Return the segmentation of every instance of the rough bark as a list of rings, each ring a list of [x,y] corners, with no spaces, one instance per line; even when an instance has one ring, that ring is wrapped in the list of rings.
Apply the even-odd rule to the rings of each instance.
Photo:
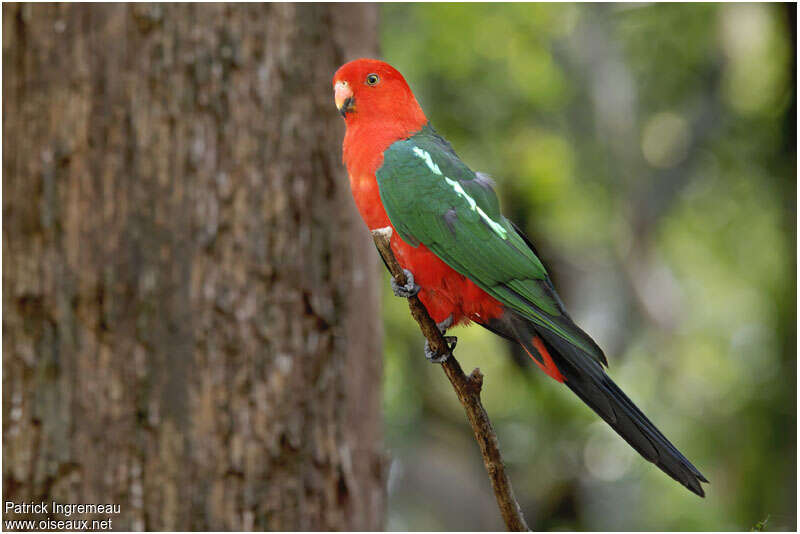
[[[377,255],[355,215],[340,158],[341,125],[331,101],[330,79],[337,66],[349,58],[376,53],[376,7],[362,4],[336,5],[47,5],[3,4],[3,246],[3,479],[5,500],[121,504],[114,529],[273,529],[380,529],[383,525],[385,465],[381,441]]]

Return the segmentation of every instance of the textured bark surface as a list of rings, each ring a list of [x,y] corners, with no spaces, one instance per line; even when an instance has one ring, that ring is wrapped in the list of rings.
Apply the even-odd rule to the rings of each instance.
[[[333,106],[330,79],[339,63],[377,51],[377,9],[370,5],[42,5],[3,5],[3,305],[3,479],[5,500],[120,504],[114,529],[183,529],[382,529],[386,470],[380,430],[380,329],[376,278],[380,267],[369,236],[355,214],[340,156],[342,126]]]

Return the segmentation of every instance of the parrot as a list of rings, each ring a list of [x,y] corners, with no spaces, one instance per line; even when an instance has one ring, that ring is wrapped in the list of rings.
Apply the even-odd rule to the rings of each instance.
[[[471,169],[460,159],[450,144],[433,128],[402,74],[384,61],[362,58],[343,64],[333,76],[334,102],[344,121],[343,158],[356,207],[369,230],[392,228],[390,247],[408,280],[404,286],[391,282],[394,293],[401,297],[417,296],[444,335],[449,327],[476,323],[502,337],[519,344],[543,372],[572,391],[644,458],[700,497],[706,496],[701,484],[709,481],[651,422],[606,373],[607,359],[600,347],[570,318],[532,242],[516,225],[502,215],[491,177]],[[451,355],[456,339],[448,335],[449,354],[435,354],[426,343],[425,354],[430,361],[441,363]]]

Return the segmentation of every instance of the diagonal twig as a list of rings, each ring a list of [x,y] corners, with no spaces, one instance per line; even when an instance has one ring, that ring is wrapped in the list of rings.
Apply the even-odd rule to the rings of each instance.
[[[511,483],[506,473],[499,447],[498,439],[480,399],[483,376],[477,367],[469,376],[465,375],[458,361],[451,355],[441,365],[464,408],[482,454],[483,460],[493,488],[501,514],[509,531],[529,531],[519,505],[514,495]],[[408,301],[411,314],[418,323],[432,350],[439,355],[447,353],[449,349],[444,337],[417,296],[412,296]],[[406,276],[391,250],[390,243],[393,228],[388,227],[371,231],[376,246],[397,284],[403,286],[407,283]]]

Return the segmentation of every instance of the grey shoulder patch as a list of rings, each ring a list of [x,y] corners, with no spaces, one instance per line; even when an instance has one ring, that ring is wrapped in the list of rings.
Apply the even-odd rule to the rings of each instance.
[[[488,190],[492,188],[496,185],[495,181],[487,174],[480,172],[476,172],[475,175],[476,176],[475,181],[478,184]]]

